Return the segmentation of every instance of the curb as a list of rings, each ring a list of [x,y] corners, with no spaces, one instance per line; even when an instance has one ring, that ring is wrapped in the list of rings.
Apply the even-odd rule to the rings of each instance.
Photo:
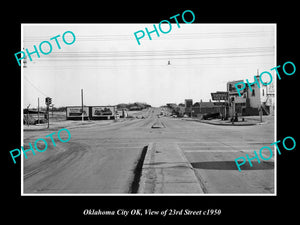
[[[247,126],[262,125],[267,123],[267,121],[255,123],[239,124],[234,124],[230,123],[226,124],[222,123],[215,123],[203,120],[197,120],[193,119],[191,120],[185,120],[188,121],[193,121],[207,124],[219,126]]]
[[[147,165],[151,163],[151,159],[153,154],[154,154],[155,149],[153,147],[153,143],[149,143],[148,147],[147,148],[146,156],[145,156],[140,179],[138,191],[137,193],[152,193],[153,189],[153,185],[148,181],[149,177],[150,170],[149,172],[148,169],[145,165]]]
[[[213,125],[222,126],[249,126],[258,125],[255,123],[239,124],[234,124],[230,123],[226,124],[218,123],[209,122],[205,121],[206,122],[202,121],[199,121],[199,122]]]
[[[30,129],[23,127],[23,131],[47,131],[56,130],[62,128],[72,129],[77,128],[83,128],[95,126],[100,124],[89,122],[86,123],[82,124],[68,124],[65,126],[62,124],[57,123],[53,124],[50,123],[50,127],[49,128],[45,127],[40,127],[42,128],[35,127]],[[107,122],[99,125],[104,126],[112,124],[112,122]]]
[[[188,194],[192,193],[195,194],[204,193],[204,192],[191,164],[187,160],[183,153],[179,147],[173,143],[150,143],[148,147],[144,162],[142,169],[139,186],[138,193],[143,194],[171,194],[175,193]]]

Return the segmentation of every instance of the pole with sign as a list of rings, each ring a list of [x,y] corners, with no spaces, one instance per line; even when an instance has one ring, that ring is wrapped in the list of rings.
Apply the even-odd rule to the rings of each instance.
[[[39,110],[39,97],[38,100],[38,123],[37,121],[38,125],[40,123]]]
[[[228,92],[222,91],[218,91],[214,93],[211,93],[212,100],[215,100],[219,102],[219,112],[221,115],[221,107],[223,111],[224,108],[224,115],[221,116],[225,119],[226,117],[226,102],[228,102]],[[223,100],[225,105],[225,110],[222,103],[222,105],[220,104],[221,100]],[[223,112],[222,113],[223,115]]]
[[[234,123],[235,117],[234,119],[235,113],[235,97],[233,96],[230,98],[231,110],[232,108],[231,112],[232,110],[231,117],[231,121],[233,125]]]
[[[228,92],[224,92],[218,91],[219,92],[211,93],[212,99],[213,100],[222,100],[226,101],[228,98]]]
[[[81,105],[82,119],[82,124],[84,120],[84,116],[83,103],[83,89],[81,89],[81,103],[82,107]]]
[[[52,102],[52,99],[50,97],[46,97],[45,99],[45,103],[47,107],[47,117],[48,123],[47,128],[49,128],[49,107]]]

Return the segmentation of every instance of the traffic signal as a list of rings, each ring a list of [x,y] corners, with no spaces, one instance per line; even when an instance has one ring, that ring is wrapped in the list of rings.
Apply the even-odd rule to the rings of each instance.
[[[48,105],[52,104],[52,98],[48,97],[46,97],[45,100],[46,105]]]

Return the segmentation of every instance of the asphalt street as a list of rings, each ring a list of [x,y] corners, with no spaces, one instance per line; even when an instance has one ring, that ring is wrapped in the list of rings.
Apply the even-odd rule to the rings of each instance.
[[[274,117],[265,117],[266,123],[261,125],[247,126],[219,126],[192,121],[183,120],[179,118],[163,117],[158,118],[159,108],[151,108],[140,113],[146,118],[144,119],[133,118],[109,123],[100,121],[84,126],[68,127],[71,134],[71,140],[66,143],[59,142],[57,136],[53,137],[58,146],[54,147],[48,138],[48,149],[44,152],[36,152],[36,156],[28,152],[28,158],[24,159],[23,182],[24,194],[40,193],[71,194],[77,193],[104,194],[116,194],[133,193],[138,180],[136,179],[139,174],[139,163],[150,143],[153,147],[162,145],[170,151],[174,149],[185,157],[191,166],[194,175],[201,188],[203,193],[213,194],[232,193],[238,194],[257,193],[274,193],[274,159],[259,163],[253,162],[253,167],[247,166],[241,167],[243,172],[239,172],[234,162],[235,158],[248,154],[253,157],[253,151],[274,142]],[[42,138],[56,130],[39,130],[24,131],[24,146],[28,148],[28,142],[34,143],[37,138]],[[154,123],[162,125],[153,128]],[[176,182],[171,184],[176,186]]]

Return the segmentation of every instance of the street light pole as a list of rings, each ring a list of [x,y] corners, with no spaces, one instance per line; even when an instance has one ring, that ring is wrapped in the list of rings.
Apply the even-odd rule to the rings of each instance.
[[[48,118],[47,128],[49,128],[49,119],[50,121],[49,114],[49,104],[47,104],[47,120]]]
[[[53,110],[54,104],[51,105],[52,113],[52,119],[53,117]]]
[[[84,120],[84,116],[83,105],[83,89],[81,89],[81,98],[82,112],[82,124]]]
[[[29,111],[30,103],[27,107],[27,124],[29,127]]]
[[[39,97],[38,100],[38,125],[40,123],[39,110]]]

